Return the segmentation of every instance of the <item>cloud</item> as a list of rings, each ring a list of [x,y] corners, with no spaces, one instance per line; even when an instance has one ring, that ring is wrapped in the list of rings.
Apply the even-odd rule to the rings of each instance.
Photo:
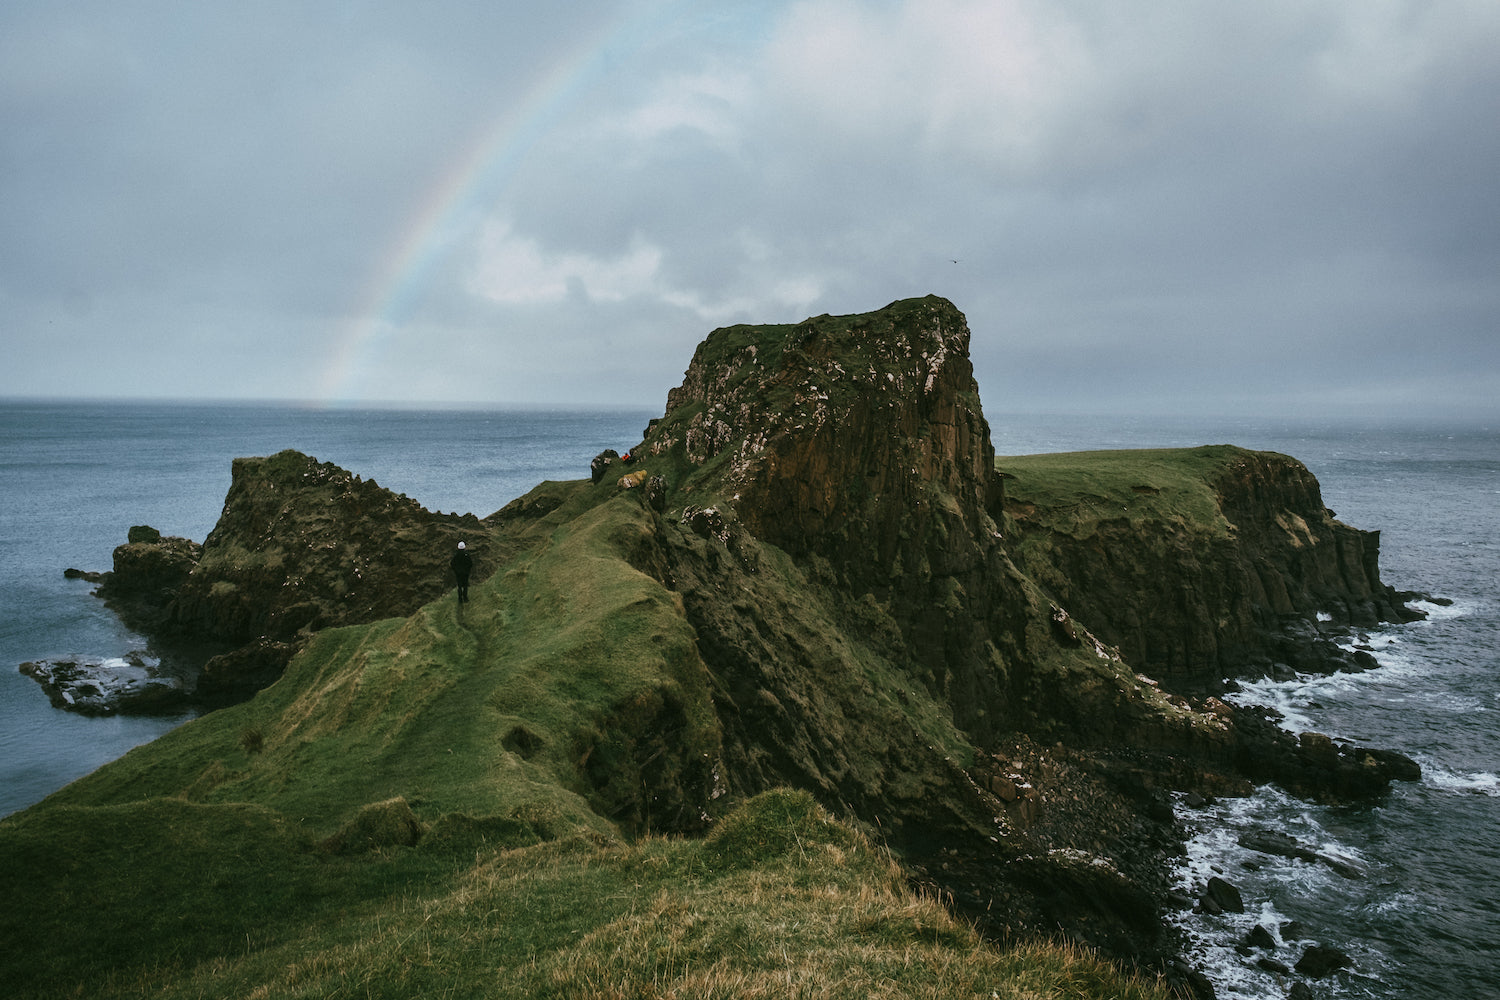
[[[830,144],[879,142],[909,148],[925,158],[958,157],[980,167],[1012,174],[1033,172],[1046,164],[1067,121],[1064,110],[1076,98],[1087,67],[1081,41],[1070,23],[1045,17],[1040,9],[1012,0],[978,3],[961,0],[932,0],[928,3],[881,5],[810,1],[791,9],[764,56],[771,102],[801,130],[815,132]]]
[[[642,391],[653,406],[710,326],[872,309],[905,295],[945,294],[969,315],[982,392],[1008,406],[1181,407],[1326,397],[1334,407],[1499,398],[1500,130],[1489,127],[1500,82],[1500,6],[1480,0],[1319,0],[1227,5],[1070,0],[826,0],[695,5],[653,0],[588,0],[564,9],[448,0],[420,10],[400,4],[131,7],[80,0],[80,4],[12,3],[0,11],[0,291],[10,354],[0,393],[151,389],[154,358],[209,395],[310,391],[294,370],[322,368],[362,331],[385,347],[364,357],[343,391],[368,399],[419,394],[510,402]],[[238,346],[233,372],[212,363],[214,342],[276,341],[278,356]],[[1421,390],[1392,390],[1392,372],[1420,373]],[[485,182],[449,191],[468,163]],[[417,370],[436,356],[451,360],[435,375]],[[585,362],[609,358],[607,383]]]
[[[483,230],[472,288],[484,297],[496,303],[526,305],[564,301],[574,288],[595,301],[614,302],[655,293],[663,252],[638,237],[620,254],[608,258],[581,252],[548,253],[536,240],[516,235],[506,222],[489,223]]]

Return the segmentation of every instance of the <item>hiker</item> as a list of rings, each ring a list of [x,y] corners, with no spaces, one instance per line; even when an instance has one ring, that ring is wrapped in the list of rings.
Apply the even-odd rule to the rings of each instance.
[[[472,567],[472,557],[467,553],[465,542],[459,541],[455,552],[450,561],[450,565],[457,579],[457,593],[459,602],[465,604],[468,600],[468,586],[469,578]]]

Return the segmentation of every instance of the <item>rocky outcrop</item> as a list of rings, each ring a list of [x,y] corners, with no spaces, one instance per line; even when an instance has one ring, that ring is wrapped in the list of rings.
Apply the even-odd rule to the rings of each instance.
[[[219,706],[247,699],[279,678],[300,647],[300,643],[261,638],[213,656],[204,663],[196,683],[196,699],[207,706]]]
[[[1376,537],[1339,524],[1323,509],[1314,479],[1292,460],[1229,448],[1207,455],[1190,511],[1157,521],[1103,517],[1068,533],[1030,516],[1025,499],[1007,501],[968,358],[969,332],[961,312],[931,296],[860,316],[821,316],[796,325],[729,327],[710,334],[635,454],[668,484],[664,527],[636,564],[680,594],[713,681],[730,786],[748,790],[791,783],[870,821],[914,859],[945,843],[934,864],[917,863],[938,884],[987,913],[998,903],[1015,923],[1057,927],[1113,950],[1131,950],[1151,935],[1139,899],[1172,812],[1159,795],[1164,788],[1242,789],[1251,781],[1281,781],[1300,793],[1335,798],[1367,797],[1408,772],[1404,758],[1337,746],[1328,754],[1218,700],[1175,697],[1137,671],[1215,669],[1222,658],[1264,650],[1286,616],[1310,619],[1321,609],[1353,621],[1395,616],[1400,605],[1378,579]],[[1075,789],[1087,783],[1094,816],[1118,813],[1117,838],[1092,837],[1010,776],[934,763],[935,747],[898,714],[884,717],[835,663],[849,656],[887,663],[942,704],[975,747],[989,749],[1028,735],[1073,748]],[[1004,832],[999,849],[971,839],[992,816]]]
[[[1068,611],[1140,670],[1170,684],[1178,679],[1210,680],[1229,675],[1270,675],[1275,669],[1326,672],[1372,664],[1337,647],[1351,625],[1370,626],[1383,621],[1409,621],[1423,616],[1402,603],[1405,597],[1378,579],[1379,532],[1360,530],[1339,522],[1323,504],[1318,483],[1302,463],[1287,456],[1220,445],[1190,450],[1191,458],[1204,469],[1200,479],[1162,483],[1149,471],[1165,452],[1141,452],[1137,479],[1090,480],[1088,491],[1038,504],[1034,494],[1037,471],[1024,459],[1001,460],[1010,484],[1009,526],[1026,555],[1023,566],[1046,581],[1049,590]],[[1173,495],[1191,493],[1202,508],[1195,516],[1183,517]],[[1094,456],[1078,456],[1081,471]]]
[[[162,660],[137,650],[122,657],[87,657],[23,662],[18,670],[39,683],[54,707],[90,717],[123,714],[151,715],[180,713],[189,706],[188,690],[182,678],[163,668]]]
[[[969,358],[969,331],[963,315],[943,298],[900,301],[869,315],[817,317],[793,326],[736,326],[715,331],[700,345],[686,374],[636,453],[679,462],[675,485],[687,496],[714,498],[684,513],[696,526],[710,516],[745,534],[789,554],[844,607],[838,614],[952,708],[960,724],[982,743],[1022,727],[1106,739],[1153,730],[1153,739],[1200,738],[1214,729],[1183,716],[1166,723],[1155,692],[1141,687],[1115,654],[1080,627],[1069,650],[1049,639],[1048,604],[1008,559],[997,522],[1003,493]],[[1061,674],[1077,670],[1078,684],[1060,684]]]
[[[447,563],[458,541],[469,541],[476,563],[474,580],[487,576],[485,553],[473,544],[486,533],[477,516],[428,512],[413,500],[338,467],[292,450],[266,458],[241,458],[233,461],[232,480],[220,519],[204,543],[200,560],[176,591],[166,611],[167,625],[178,632],[241,644],[263,639],[286,642],[320,628],[405,616],[454,586]]]
[[[204,543],[164,535],[148,525],[131,527],[127,542],[114,550],[112,571],[99,576],[99,595],[133,628],[149,636],[168,661],[177,705],[190,699],[213,707],[246,698],[278,678],[307,635],[319,629],[406,616],[454,586],[447,562],[459,541],[466,541],[475,560],[474,581],[487,577],[494,561],[484,548],[490,530],[475,515],[439,514],[358,475],[292,450],[268,457],[236,459],[221,518]],[[138,696],[119,684],[90,683],[100,693],[79,702],[112,712],[160,711],[154,697]]]
[[[202,545],[185,538],[161,535],[157,529],[146,525],[137,525],[128,529],[127,542],[113,550],[113,569],[100,577],[98,594],[130,626],[146,633],[158,632],[166,623],[166,609],[201,557]]]

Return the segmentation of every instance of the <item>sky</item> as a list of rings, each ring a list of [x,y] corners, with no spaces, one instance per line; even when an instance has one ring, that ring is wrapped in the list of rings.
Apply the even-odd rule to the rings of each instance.
[[[676,2],[649,0],[189,3],[3,0],[0,20],[0,397],[285,400],[321,406],[377,404],[662,406],[700,341],[715,327],[869,311],[906,296],[941,294],[968,316],[976,375],[986,412],[1500,418],[1500,4],[1490,0],[1152,0],[843,0]]]

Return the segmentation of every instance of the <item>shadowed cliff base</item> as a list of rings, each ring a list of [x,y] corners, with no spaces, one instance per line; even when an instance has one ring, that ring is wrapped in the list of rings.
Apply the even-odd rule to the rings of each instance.
[[[1289,650],[1323,650],[1316,614],[1355,624],[1409,614],[1378,576],[1376,536],[1339,524],[1321,504],[1315,480],[1292,458],[1226,447],[995,460],[968,358],[969,329],[953,304],[929,296],[866,314],[714,331],[629,457],[601,455],[587,481],[546,483],[486,518],[435,515],[347,472],[295,453],[238,461],[222,519],[176,584],[134,586],[129,542],[105,587],[113,601],[134,600],[160,633],[233,645],[205,674],[238,695],[285,671],[251,699],[204,716],[0,825],[0,838],[26,845],[35,863],[5,876],[55,904],[71,831],[92,816],[203,831],[233,853],[276,833],[299,860],[283,891],[319,892],[314,858],[335,857],[371,913],[394,904],[419,869],[451,886],[507,856],[587,843],[609,865],[646,863],[616,844],[658,833],[724,836],[741,804],[794,789],[815,799],[841,833],[893,849],[904,878],[1006,945],[1061,936],[1152,969],[1169,969],[1174,946],[1162,921],[1166,862],[1179,848],[1172,791],[1233,795],[1265,780],[1317,798],[1369,798],[1410,771],[1401,755],[1287,736],[1255,712],[1224,705],[1202,680],[1282,662]],[[124,966],[140,981],[186,989],[163,955],[224,963],[250,916],[215,913],[229,931],[175,947],[168,932]],[[462,538],[478,561],[469,605],[445,593],[445,559]],[[701,902],[677,900],[650,918],[685,942]],[[763,818],[743,857],[754,871],[784,833]],[[38,948],[121,949],[97,926]],[[533,932],[549,952],[573,947],[560,926]],[[946,933],[947,959],[962,965],[976,946]],[[697,943],[702,962],[724,960],[728,941]],[[51,983],[44,959],[22,959],[19,971]],[[32,940],[24,905],[5,928]],[[97,984],[102,973],[80,970],[70,982]],[[233,975],[263,976],[238,958]]]

